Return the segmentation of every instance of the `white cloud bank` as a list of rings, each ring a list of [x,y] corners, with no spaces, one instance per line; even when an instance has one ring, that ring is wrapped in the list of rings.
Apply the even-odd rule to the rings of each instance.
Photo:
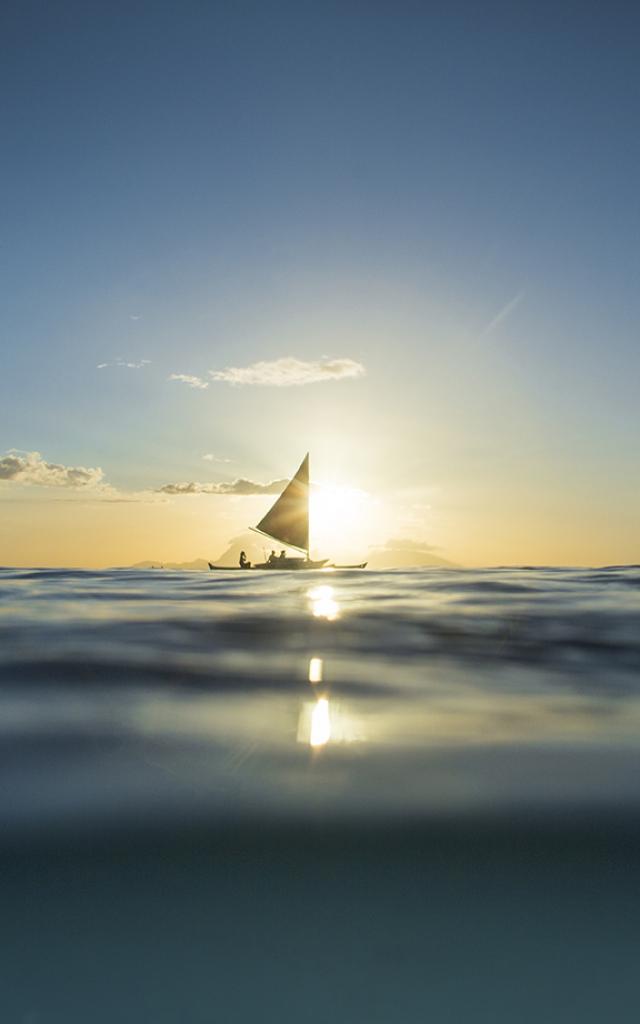
[[[230,367],[216,371],[212,370],[208,373],[213,380],[239,385],[273,386],[277,387],[298,386],[322,382],[361,377],[366,371],[362,364],[350,358],[345,358],[305,361],[290,356],[272,361],[260,361],[245,367]]]
[[[63,488],[87,495],[92,500],[108,502],[121,502],[160,501],[159,495],[173,496],[203,494],[244,496],[279,494],[289,481],[282,479],[261,483],[242,478],[229,482],[189,482],[169,483],[152,491],[121,492],[106,482],[103,470],[97,467],[68,466],[45,461],[39,452],[22,452],[16,449],[9,449],[0,459],[0,483],[31,485],[50,488]],[[60,500],[81,500],[75,497]]]
[[[192,375],[171,373],[167,380],[183,383],[194,389],[207,389],[209,385],[208,382],[199,377]]]
[[[272,481],[266,484],[262,484],[241,478],[232,482],[222,483],[207,483],[195,482],[169,483],[157,489],[157,493],[172,495],[210,494],[247,496],[248,495],[279,494],[289,481],[285,479]]]
[[[104,477],[103,469],[96,467],[74,467],[46,462],[38,451],[19,453],[11,449],[0,460],[0,480],[49,487],[82,488],[91,488],[102,484]]]

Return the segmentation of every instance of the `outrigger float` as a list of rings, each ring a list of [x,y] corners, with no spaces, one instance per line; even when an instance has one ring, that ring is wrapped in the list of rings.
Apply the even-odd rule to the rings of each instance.
[[[280,556],[253,565],[249,562],[236,566],[219,566],[209,562],[209,570],[221,571],[267,570],[271,571],[286,570],[311,570],[327,568],[348,569],[362,569],[366,567],[366,562],[353,565],[336,565],[327,559],[315,560],[310,559],[309,534],[309,454],[307,453],[296,473],[267,513],[256,526],[249,529],[278,543],[303,552],[301,556]]]

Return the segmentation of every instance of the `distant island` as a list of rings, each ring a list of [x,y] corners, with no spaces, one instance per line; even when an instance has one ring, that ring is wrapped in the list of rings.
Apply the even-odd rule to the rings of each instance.
[[[440,556],[436,550],[424,542],[401,538],[388,540],[384,545],[370,547],[367,555],[369,568],[376,569],[438,567],[457,567],[455,563]],[[232,540],[226,550],[211,560],[220,566],[233,566],[238,564],[241,550],[244,550],[251,561],[262,561],[264,552],[252,534],[244,534]],[[204,558],[197,558],[191,561],[181,562],[164,561],[160,559],[140,561],[129,567],[135,569],[167,569],[208,571],[208,560]]]
[[[208,570],[208,562],[204,559],[195,559],[189,562],[177,562],[158,560],[144,560],[127,567],[133,569],[165,569],[188,570]]]

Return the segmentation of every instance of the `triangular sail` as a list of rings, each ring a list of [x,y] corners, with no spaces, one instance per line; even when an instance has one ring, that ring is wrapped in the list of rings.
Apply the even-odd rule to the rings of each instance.
[[[269,511],[257,525],[256,529],[281,543],[307,551],[309,547],[309,455],[307,454],[296,473]]]

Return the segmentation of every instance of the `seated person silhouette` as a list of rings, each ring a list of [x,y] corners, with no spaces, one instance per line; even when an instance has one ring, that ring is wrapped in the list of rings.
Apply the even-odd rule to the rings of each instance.
[[[282,549],[279,556],[279,561],[284,561],[286,557],[285,551],[286,550]]]
[[[251,568],[251,562],[247,560],[246,554],[244,550],[240,552],[239,564],[241,569],[247,569]]]
[[[272,549],[269,556],[268,563],[272,565],[277,561],[276,557],[275,550]]]

